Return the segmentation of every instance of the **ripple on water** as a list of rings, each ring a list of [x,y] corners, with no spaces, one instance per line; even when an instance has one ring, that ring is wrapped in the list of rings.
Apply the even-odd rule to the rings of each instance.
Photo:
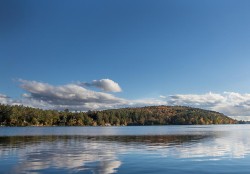
[[[140,128],[136,127],[108,128],[104,135],[97,135],[102,128],[97,127],[97,133],[93,134],[95,128],[91,128],[92,135],[69,135],[76,130],[73,130],[66,135],[63,133],[60,135],[54,135],[55,130],[51,132],[53,135],[47,135],[49,131],[42,129],[46,134],[39,134],[39,136],[23,136],[18,134],[18,136],[5,136],[0,137],[0,173],[28,173],[32,172],[43,173],[137,173],[166,173],[166,171],[173,173],[189,173],[193,172],[206,173],[250,173],[249,161],[250,143],[250,132],[248,128],[245,130],[240,127],[210,126],[200,127],[192,126],[170,126],[152,127],[160,132],[159,134],[153,133],[147,135],[146,127]],[[88,132],[87,128],[77,128],[78,131],[83,131]],[[130,134],[134,130],[134,135]],[[75,128],[71,127],[68,131]],[[51,131],[52,128],[47,128]]]

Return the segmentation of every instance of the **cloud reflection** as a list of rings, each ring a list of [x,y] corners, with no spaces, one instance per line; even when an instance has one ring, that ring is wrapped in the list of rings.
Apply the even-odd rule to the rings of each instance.
[[[0,153],[0,157],[1,156],[11,155],[11,150],[18,148],[18,158],[21,159],[11,170],[11,173],[28,173],[32,172],[37,173],[56,172],[63,171],[63,173],[79,173],[83,172],[100,173],[107,174],[111,173],[115,173],[117,168],[119,168],[122,163],[117,159],[116,155],[116,151],[112,151],[115,147],[111,147],[115,144],[109,144],[112,146],[103,147],[103,143],[93,141],[87,138],[72,137],[66,136],[57,137],[53,136],[49,136],[47,137],[15,137],[1,138],[1,145],[3,148],[5,153]],[[11,143],[6,146],[2,146],[6,142]]]
[[[0,155],[1,159],[11,158],[15,158],[14,162],[11,169],[1,167],[0,172],[23,173],[48,173],[52,172],[71,173],[98,173],[106,174],[119,172],[120,167],[128,162],[122,160],[121,155],[130,156],[135,154],[143,156],[149,156],[153,154],[156,158],[151,160],[163,160],[172,158],[177,159],[186,159],[198,161],[203,160],[217,160],[237,158],[244,158],[249,155],[250,149],[250,137],[248,131],[240,130],[228,132],[224,130],[220,131],[212,131],[201,133],[198,128],[193,134],[179,135],[161,135],[119,136],[115,135],[111,136],[36,136],[24,137],[20,136],[16,137],[0,137]]]

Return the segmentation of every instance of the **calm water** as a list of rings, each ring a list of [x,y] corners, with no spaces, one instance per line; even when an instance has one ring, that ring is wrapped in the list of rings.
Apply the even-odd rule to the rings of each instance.
[[[212,125],[210,126],[163,126],[119,127],[24,127],[20,128],[0,127],[0,173],[92,173],[96,174],[121,173],[179,173],[250,173],[250,125]]]

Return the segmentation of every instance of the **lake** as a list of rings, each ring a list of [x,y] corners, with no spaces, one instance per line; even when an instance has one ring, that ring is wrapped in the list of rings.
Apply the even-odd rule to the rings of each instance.
[[[190,125],[186,126],[141,126],[119,127],[0,127],[0,173],[85,173],[89,174],[128,173],[132,173],[136,174],[143,173],[159,173],[159,174],[172,173],[250,173],[250,125]]]

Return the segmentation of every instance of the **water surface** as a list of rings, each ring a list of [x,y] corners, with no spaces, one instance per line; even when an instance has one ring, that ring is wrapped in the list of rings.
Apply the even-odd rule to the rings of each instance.
[[[105,173],[185,173],[250,173],[250,125],[210,125],[208,126],[158,126],[104,127],[0,127],[0,173]]]

